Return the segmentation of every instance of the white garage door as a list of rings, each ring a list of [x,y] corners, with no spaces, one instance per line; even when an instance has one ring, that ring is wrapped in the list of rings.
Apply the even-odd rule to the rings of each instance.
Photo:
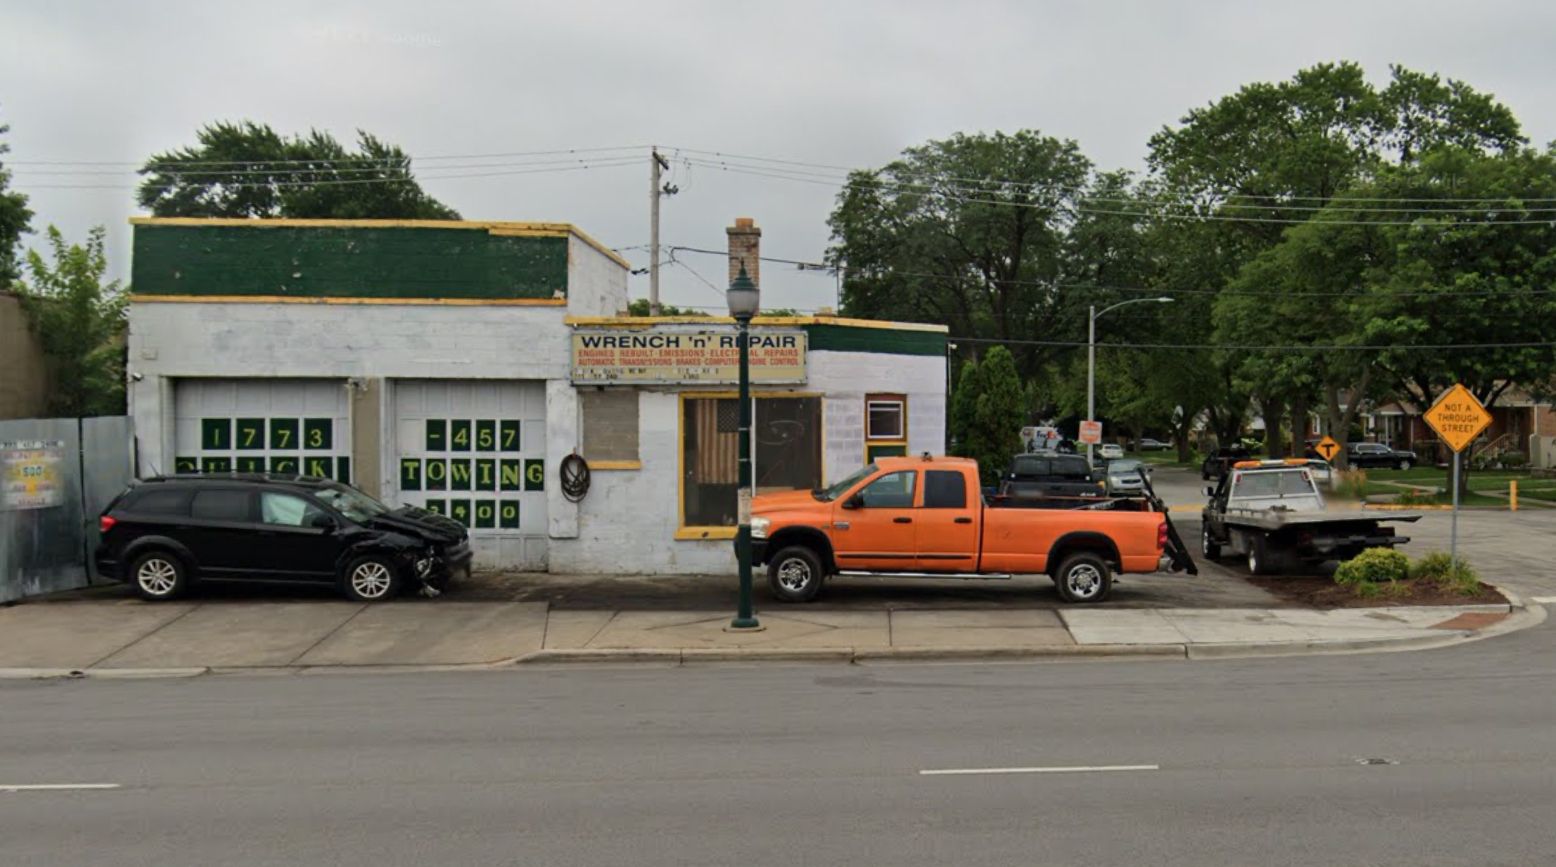
[[[469,527],[477,567],[540,570],[546,567],[548,525],[546,502],[545,441],[546,431],[544,383],[538,381],[398,380],[393,383],[396,453],[396,495],[400,504],[417,505],[449,516]]]
[[[181,379],[175,385],[175,472],[257,472],[298,473],[351,481],[352,475],[347,397],[344,379]]]

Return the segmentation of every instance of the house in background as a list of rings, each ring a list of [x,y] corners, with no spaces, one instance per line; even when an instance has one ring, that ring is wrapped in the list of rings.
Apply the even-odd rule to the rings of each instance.
[[[1493,420],[1476,446],[1476,451],[1483,452],[1524,454],[1537,466],[1556,466],[1556,410],[1549,401],[1536,399],[1523,389],[1512,388],[1502,395],[1495,406],[1488,408]],[[1441,448],[1436,434],[1424,420],[1421,409],[1406,401],[1392,401],[1377,406],[1371,413],[1377,441],[1416,451],[1425,457],[1433,456],[1446,461],[1448,453]]]

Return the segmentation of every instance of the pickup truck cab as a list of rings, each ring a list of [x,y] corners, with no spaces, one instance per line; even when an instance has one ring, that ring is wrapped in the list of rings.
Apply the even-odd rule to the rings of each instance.
[[[1370,547],[1392,547],[1409,542],[1409,537],[1397,535],[1392,527],[1383,526],[1383,521],[1417,521],[1421,515],[1398,512],[1377,513],[1364,510],[1329,510],[1314,477],[1314,469],[1306,459],[1242,461],[1232,465],[1216,486],[1205,488],[1209,499],[1202,515],[1202,554],[1208,559],[1218,559],[1224,550],[1245,556],[1250,574],[1270,574],[1302,564],[1316,565],[1326,561],[1349,559]]]
[[[883,457],[827,488],[758,496],[752,503],[754,562],[768,566],[770,587],[780,602],[809,602],[831,575],[886,575],[903,577],[1008,579],[1016,575],[1046,575],[1054,581],[1062,601],[1091,604],[1108,598],[1115,573],[1149,573],[1172,567],[1174,560],[1164,555],[1170,531],[1166,516],[1148,500],[1100,501],[1092,507],[1060,510],[990,506],[980,494],[978,465],[973,459]]]

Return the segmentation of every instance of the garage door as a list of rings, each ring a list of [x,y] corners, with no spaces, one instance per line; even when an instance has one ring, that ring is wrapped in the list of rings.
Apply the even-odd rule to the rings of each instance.
[[[338,379],[181,379],[175,385],[175,471],[180,472],[257,472],[298,473],[351,481],[352,475],[346,382]]]
[[[477,567],[534,570],[545,569],[548,528],[545,487],[545,387],[541,381],[397,380],[393,385],[396,451],[396,496],[400,504],[416,505],[447,515],[469,527]]]

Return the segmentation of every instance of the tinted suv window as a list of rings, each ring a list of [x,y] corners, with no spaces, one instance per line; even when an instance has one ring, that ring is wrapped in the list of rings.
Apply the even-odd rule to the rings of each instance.
[[[185,515],[188,511],[189,495],[188,491],[164,490],[141,492],[128,505],[127,510],[140,513]]]
[[[967,504],[967,489],[965,477],[962,473],[951,471],[939,471],[931,470],[926,473],[925,508],[965,508]]]
[[[289,494],[264,492],[261,496],[261,511],[262,521],[267,524],[302,527],[311,526],[314,518],[325,513],[320,508],[301,497]]]
[[[1077,457],[1071,458],[1061,458],[1053,460],[1052,469],[1053,475],[1071,479],[1090,479],[1090,467],[1084,457]]]
[[[192,501],[191,512],[192,517],[213,520],[248,520],[250,516],[250,497],[248,492],[240,490],[209,490],[196,492]]]

